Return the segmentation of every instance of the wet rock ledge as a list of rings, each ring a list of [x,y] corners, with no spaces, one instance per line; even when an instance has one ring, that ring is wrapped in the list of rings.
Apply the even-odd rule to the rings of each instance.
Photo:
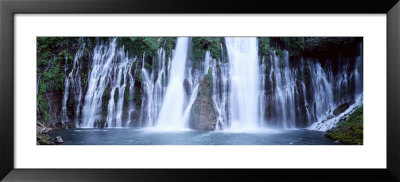
[[[42,124],[38,122],[37,123],[37,145],[51,145],[60,144],[64,143],[64,142],[61,136],[57,136],[54,138],[48,134],[54,130],[51,128],[46,127]]]

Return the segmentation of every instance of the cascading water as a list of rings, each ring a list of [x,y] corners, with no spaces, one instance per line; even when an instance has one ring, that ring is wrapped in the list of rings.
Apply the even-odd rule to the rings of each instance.
[[[229,122],[229,92],[230,88],[229,86],[230,82],[229,75],[229,63],[221,63],[214,59],[211,59],[211,63],[213,83],[213,92],[212,97],[214,108],[215,114],[216,112],[216,130],[220,130],[227,129],[230,123]]]
[[[93,60],[91,64],[91,69],[88,75],[88,89],[85,98],[85,103],[82,112],[82,122],[80,127],[86,128],[99,127],[99,122],[103,119],[102,110],[102,98],[106,88],[110,85],[111,92],[110,93],[110,100],[108,101],[106,123],[105,122],[106,127],[122,127],[122,118],[124,95],[125,88],[128,81],[127,78],[131,69],[132,65],[135,60],[130,58],[124,53],[123,48],[116,50],[116,39],[113,39],[108,46],[103,45],[95,46],[93,54]],[[129,79],[130,85],[133,85],[133,79]],[[115,98],[117,95],[117,105],[115,108]],[[123,78],[123,82],[121,82]]]
[[[265,105],[267,97],[266,89],[266,68],[266,61],[264,57],[262,57],[260,67],[259,65],[260,71],[260,88],[259,101],[258,106],[259,104],[259,118],[261,126],[261,127],[265,127],[265,122],[264,117],[266,108]]]
[[[362,44],[360,44],[359,49],[359,54],[354,61],[354,68],[350,68],[352,67],[349,60],[344,61],[339,68],[339,72],[336,76],[332,76],[331,68],[329,70],[331,76],[322,75],[325,77],[331,77],[331,81],[326,81],[326,79],[322,82],[330,82],[329,84],[327,83],[325,87],[332,85],[330,88],[332,96],[336,95],[336,99],[322,96],[319,98],[326,98],[321,103],[325,103],[329,101],[329,107],[319,108],[317,121],[310,124],[308,128],[310,130],[326,131],[334,127],[339,121],[344,120],[363,103],[363,93],[362,89],[363,85],[362,70],[362,63],[363,57],[362,50]],[[338,115],[334,117],[334,108],[346,102],[349,105],[347,109]],[[354,92],[351,88],[354,81]],[[332,67],[330,64],[329,67]]]
[[[63,124],[69,121],[69,119],[67,115],[67,102],[70,92],[69,93],[70,86],[74,97],[75,105],[75,125],[78,126],[78,120],[80,111],[81,103],[82,92],[81,79],[81,65],[79,61],[80,59],[83,55],[83,50],[85,46],[84,43],[77,52],[74,58],[73,64],[70,72],[66,78],[65,77],[64,87],[65,89],[63,98],[62,103],[62,118],[61,120]],[[68,69],[67,64],[65,64],[65,73],[66,73]]]
[[[102,107],[102,97],[108,83],[110,74],[112,67],[112,61],[114,57],[116,45],[116,40],[114,39],[109,46],[102,45],[96,46],[93,52],[93,59],[91,65],[91,69],[88,75],[88,89],[85,97],[85,101],[84,106],[82,112],[82,124],[79,126],[83,128],[87,128],[96,127],[95,122],[102,121],[102,113],[101,115]]]
[[[82,43],[76,53],[72,64],[65,64],[65,72],[67,76],[64,83],[64,91],[61,106],[61,118],[63,124],[70,120],[68,116],[73,116],[76,127],[86,128],[101,127],[151,127],[161,131],[168,130],[181,130],[188,129],[191,115],[191,110],[198,94],[200,81],[211,69],[212,83],[212,104],[216,119],[215,130],[252,131],[263,127],[274,128],[307,128],[311,130],[326,130],[334,126],[339,121],[332,118],[332,113],[335,108],[344,103],[350,103],[351,107],[346,111],[344,115],[352,111],[362,103],[362,47],[360,43],[360,56],[351,58],[341,57],[335,58],[336,63],[329,59],[321,61],[308,58],[289,58],[289,52],[284,50],[281,52],[270,50],[269,55],[259,59],[257,39],[252,37],[234,38],[229,37],[221,44],[222,58],[216,59],[212,58],[209,51],[205,52],[204,59],[201,63],[191,60],[189,47],[191,42],[191,38],[178,38],[170,60],[166,55],[166,50],[159,47],[153,57],[128,55],[123,46],[117,48],[116,39],[97,44],[91,51],[86,85],[82,85],[84,77],[81,60],[86,46]],[[66,112],[71,107],[69,99],[74,100],[72,112]]]
[[[111,93],[109,102],[108,107],[108,112],[107,119],[106,123],[107,127],[122,127],[122,117],[124,98],[125,89],[127,82],[128,72],[130,72],[134,60],[127,57],[124,52],[122,47],[118,52],[118,56],[116,57],[116,61],[112,68],[110,82],[111,80]],[[115,94],[116,89],[118,92],[117,103],[115,107],[115,100],[114,102]],[[132,85],[135,83],[131,82],[130,84]],[[132,81],[134,80],[129,80]]]
[[[132,114],[135,110],[135,106],[133,101],[134,93],[134,85],[135,81],[131,72],[132,71],[128,71],[129,81],[130,85],[129,86],[129,101],[128,116],[126,122],[126,127],[129,127],[132,120]]]
[[[185,98],[185,94],[183,84],[185,72],[185,67],[187,56],[188,44],[188,40],[187,36],[182,38],[178,38],[175,51],[172,60],[170,74],[168,80],[168,85],[163,101],[161,109],[159,114],[157,123],[156,128],[164,130],[181,130],[187,128],[187,124],[183,121]]]
[[[269,59],[264,58],[261,62],[261,66],[267,67],[261,75],[262,81],[261,85],[266,93],[260,95],[260,111],[265,114],[264,119],[267,127],[280,128],[306,128],[325,117],[327,111],[333,111],[338,105],[355,99],[354,93],[351,93],[351,79],[357,83],[360,78],[357,75],[355,69],[350,69],[350,60],[343,60],[339,63],[335,74],[330,60],[325,61],[322,67],[320,60],[306,59],[302,58],[289,61],[288,51],[284,51],[279,55],[274,51],[270,51]],[[363,92],[359,90],[358,94]]]
[[[195,100],[198,92],[198,89],[199,85],[197,84],[194,88],[190,97],[189,103],[188,104],[183,114],[183,121],[185,124],[189,122],[188,121],[190,116],[190,111]]]
[[[148,70],[145,68],[143,60],[142,72],[144,80],[143,91],[144,89],[145,95],[144,104],[146,109],[142,111],[142,115],[141,120],[142,125],[145,126],[151,127],[155,125],[158,118],[158,114],[160,111],[162,104],[162,99],[164,95],[166,84],[164,84],[166,77],[166,73],[165,52],[163,49],[159,49],[158,52],[157,67],[153,67],[152,71],[150,76]]]
[[[225,38],[228,57],[230,65],[230,77],[231,81],[230,90],[230,124],[230,129],[235,130],[253,130],[259,128],[258,109],[259,81],[258,48],[257,39],[254,37],[246,37],[240,38],[236,37],[234,38]]]
[[[312,83],[314,94],[314,101],[317,103],[315,108],[317,117],[319,117],[325,112],[330,109],[334,106],[333,99],[333,95],[331,85],[327,80],[327,76],[321,66],[319,62],[317,62],[311,66],[310,65],[310,69],[313,80]]]
[[[362,78],[363,72],[363,46],[360,42],[359,49],[359,56],[357,56],[355,66],[354,77],[355,75],[355,85],[356,83],[355,90],[356,94],[361,94],[363,90],[363,76]]]
[[[273,66],[271,70],[271,74],[274,74],[275,84],[275,95],[274,95],[276,103],[275,108],[275,113],[280,113],[277,118],[280,122],[283,128],[291,128],[295,127],[295,107],[293,93],[293,89],[294,81],[292,73],[289,68],[289,64],[288,53],[286,50],[283,58],[278,56],[275,51],[271,56],[273,61]]]

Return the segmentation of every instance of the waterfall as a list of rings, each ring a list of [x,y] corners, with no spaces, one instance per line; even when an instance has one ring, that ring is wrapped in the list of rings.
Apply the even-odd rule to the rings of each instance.
[[[132,71],[128,71],[129,83],[129,92],[128,103],[129,101],[128,115],[126,123],[126,127],[129,127],[132,120],[132,114],[135,110],[135,105],[133,100],[134,96],[134,87],[135,81],[131,72]]]
[[[71,70],[68,75],[65,79],[64,84],[64,89],[65,87],[62,103],[62,114],[61,118],[62,124],[63,124],[69,121],[69,119],[67,115],[67,103],[70,92],[69,93],[70,86],[74,97],[75,110],[74,114],[75,120],[75,125],[78,126],[78,120],[80,111],[81,103],[82,92],[81,79],[81,65],[79,61],[80,59],[83,55],[83,50],[85,46],[84,43],[79,49],[75,55],[73,62],[73,64]],[[67,65],[69,64],[65,64],[64,70],[66,74],[68,69]],[[67,62],[67,57],[66,60]]]
[[[333,117],[332,114],[333,111],[332,110],[327,112],[325,115],[320,117],[317,122],[314,123],[307,128],[307,129],[312,130],[322,131],[326,131],[336,126],[336,125],[339,121],[343,121],[347,119],[349,115],[350,114],[354,111],[361,105],[362,105],[363,100],[363,96],[364,95],[360,94],[356,96],[354,103],[353,103],[342,113],[337,116]]]
[[[114,63],[111,71],[110,78],[111,92],[108,107],[107,121],[106,122],[107,127],[122,127],[122,117],[124,98],[125,89],[127,82],[128,72],[130,72],[133,63],[133,59],[129,59],[127,55],[125,55],[123,46],[118,52],[118,56],[115,58],[118,59],[119,63]],[[114,99],[115,97],[115,92],[118,88],[118,94],[116,107]],[[130,83],[131,85],[134,83]]]
[[[185,95],[183,84],[185,74],[185,66],[187,57],[188,43],[188,37],[178,38],[176,45],[176,47],[171,64],[171,70],[169,71],[168,86],[163,100],[156,127],[163,130],[179,130],[187,128],[187,123],[184,123],[183,117],[184,113]]]
[[[107,106],[107,114],[105,126],[108,127],[122,127],[122,117],[124,97],[125,88],[128,82],[127,78],[131,69],[133,63],[136,59],[130,59],[124,51],[123,47],[116,51],[116,39],[113,39],[108,46],[104,45],[98,45],[94,48],[92,61],[90,67],[91,69],[88,74],[88,87],[82,112],[82,122],[80,126],[84,128],[100,127],[101,121],[103,120],[102,107],[102,99],[106,89],[111,89],[110,94],[110,99]],[[133,85],[133,79],[129,79],[131,85]],[[117,98],[117,102],[115,105],[115,98]]]
[[[190,99],[188,105],[185,110],[183,116],[183,122],[186,124],[188,121],[190,115],[190,111],[194,102],[196,99],[198,91],[199,84],[197,84],[194,88],[190,97]]]
[[[91,65],[91,69],[88,75],[88,89],[85,97],[85,101],[82,112],[82,117],[83,121],[80,127],[84,127],[88,128],[97,126],[99,125],[94,122],[98,122],[102,120],[102,114],[101,116],[102,106],[102,97],[107,85],[109,81],[110,74],[112,67],[112,61],[114,57],[116,45],[116,41],[115,39],[107,46],[103,45],[99,45],[94,48],[92,61],[90,67]]]
[[[259,121],[262,127],[264,127],[265,120],[265,116],[266,104],[265,104],[267,100],[266,85],[266,62],[265,57],[262,57],[260,67],[259,65],[260,77],[260,88],[259,101],[258,105],[259,105]]]
[[[66,57],[64,70],[66,77],[64,81],[64,90],[61,103],[61,120],[63,124],[72,120],[77,127],[85,128],[106,127],[150,127],[160,131],[171,130],[181,130],[189,128],[192,105],[197,103],[196,98],[201,87],[198,85],[206,74],[211,70],[212,82],[208,88],[212,87],[211,99],[216,120],[215,130],[241,131],[250,131],[262,128],[276,128],[281,129],[304,128],[316,130],[327,130],[338,122],[337,116],[333,119],[332,112],[339,106],[345,103],[351,106],[344,116],[362,104],[363,70],[362,44],[359,45],[359,56],[347,56],[340,55],[320,60],[313,58],[290,56],[288,51],[273,48],[266,54],[259,57],[257,38],[251,37],[226,37],[221,44],[221,55],[218,59],[211,57],[216,53],[209,50],[204,50],[204,60],[191,60],[191,38],[184,37],[177,39],[175,47],[172,51],[172,58],[167,57],[167,50],[160,46],[153,50],[152,57],[140,52],[140,56],[128,54],[123,45],[117,45],[117,38],[110,39],[103,42],[98,42],[90,51],[88,63],[81,61],[87,59],[85,52],[92,46],[85,47],[81,40],[74,58],[69,64]]]
[[[226,129],[229,124],[229,111],[228,107],[229,101],[229,85],[230,81],[229,76],[229,63],[222,63],[214,59],[209,58],[207,58],[211,60],[212,74],[213,86],[213,91],[212,98],[217,121],[216,124],[216,130],[221,130]],[[205,56],[209,56],[209,53],[208,55]]]
[[[165,51],[162,49],[158,49],[158,56],[156,61],[157,63],[152,69],[151,74],[149,74],[149,70],[145,68],[144,63],[144,59],[142,64],[143,84],[143,90],[145,94],[145,102],[141,105],[144,105],[146,109],[142,110],[141,122],[143,126],[151,127],[155,125],[161,108],[162,103],[162,99],[164,95],[166,84],[162,83],[166,81],[166,64]]]
[[[359,48],[359,56],[357,56],[355,66],[355,72],[354,70],[355,78],[355,93],[356,95],[362,93],[363,89],[363,81],[362,77],[363,71],[363,47],[362,43],[360,43]]]
[[[315,107],[317,117],[321,117],[323,113],[324,113],[330,109],[334,106],[333,99],[333,91],[331,87],[331,83],[328,82],[327,77],[319,62],[315,62],[310,68],[312,77],[313,78],[312,83],[314,94],[314,100],[316,103],[316,109]]]
[[[274,50],[271,56],[271,60],[273,61],[273,65],[271,69],[271,73],[275,75],[275,92],[274,96],[276,103],[275,107],[275,112],[279,114],[276,119],[280,121],[281,127],[286,128],[291,128],[295,127],[295,112],[294,114],[295,109],[294,96],[293,97],[294,91],[293,89],[294,85],[294,78],[292,73],[289,67],[289,59],[288,52],[284,51],[283,57],[277,55]]]
[[[212,59],[210,55],[210,51],[206,51],[204,63],[204,70],[203,74],[206,75],[208,72],[210,64],[210,60]]]
[[[225,39],[230,67],[231,90],[230,91],[230,115],[231,123],[230,129],[235,130],[249,130],[256,129],[259,127],[258,110],[259,81],[258,48],[257,39],[254,37],[245,37],[241,38],[237,37],[226,38]]]
[[[337,122],[346,120],[350,113],[354,111],[363,104],[363,96],[362,83],[363,79],[362,74],[362,43],[359,47],[360,51],[355,60],[348,60],[344,58],[339,59],[338,73],[333,77],[332,65],[328,63],[327,68],[328,74],[325,74],[319,63],[317,63],[314,69],[318,74],[314,77],[319,81],[314,81],[317,85],[319,82],[319,88],[327,90],[323,96],[323,92],[315,92],[319,96],[315,97],[315,100],[319,101],[317,107],[317,121],[311,123],[307,129],[311,130],[326,131],[336,126]],[[335,108],[344,103],[350,104],[348,108],[343,112],[336,116],[333,113]],[[354,65],[350,64],[353,61]]]
[[[261,85],[267,93],[265,94],[260,94],[260,112],[266,113],[265,123],[267,127],[284,128],[306,128],[316,122],[321,120],[326,117],[328,111],[332,111],[339,105],[355,98],[349,92],[351,85],[350,80],[355,79],[356,83],[360,76],[357,77],[356,69],[350,69],[350,61],[344,60],[338,60],[336,73],[333,72],[333,66],[330,60],[325,61],[323,66],[319,60],[299,58],[289,61],[288,51],[282,51],[281,55],[275,51],[270,51],[269,60],[261,60],[261,67],[267,66],[267,69],[262,69],[261,79],[262,79]]]

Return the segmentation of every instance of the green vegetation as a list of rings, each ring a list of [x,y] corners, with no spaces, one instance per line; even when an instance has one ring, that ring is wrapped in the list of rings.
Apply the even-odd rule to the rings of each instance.
[[[208,49],[210,52],[210,56],[215,59],[218,60],[222,60],[222,55],[221,44],[223,44],[223,40],[224,41],[222,37],[193,37],[192,40],[192,54],[190,55],[192,60],[197,61],[203,60],[206,52]]]
[[[288,50],[289,52],[289,56],[297,56],[301,55],[304,50],[304,45],[305,47],[304,39],[306,38],[300,37],[272,37],[271,39],[271,43],[273,47],[277,50],[278,53],[281,52],[282,48],[284,50]],[[282,55],[281,53],[278,55]]]
[[[58,119],[60,116],[52,116],[49,112],[50,104],[46,96],[46,93],[51,92],[58,94],[62,94],[64,87],[64,82],[66,75],[64,72],[64,64],[73,62],[74,56],[69,53],[68,46],[68,41],[76,41],[77,39],[73,38],[39,37],[37,39],[37,74],[39,83],[38,84],[38,90],[37,101],[39,113],[42,118],[42,123],[47,123],[51,119]]]
[[[259,54],[261,57],[266,56],[268,55],[270,50],[271,50],[270,43],[270,38],[268,37],[259,37],[258,40],[258,48]]]
[[[282,58],[284,57],[283,49],[284,50],[288,50],[289,52],[289,56],[300,55],[300,54],[304,49],[304,47],[303,42],[304,38],[286,37],[258,37],[259,51],[259,55],[262,56],[267,56],[269,55],[269,51],[275,51],[278,56]]]
[[[175,37],[164,37],[166,38],[161,38],[161,46],[159,47],[163,47],[166,52],[166,56],[167,58],[171,58],[172,56],[172,51],[175,47],[176,39]]]
[[[124,49],[128,51],[131,55],[135,55],[140,57],[144,54],[147,56],[155,56],[157,52],[159,46],[159,42],[158,38],[148,37],[118,37],[116,41],[117,41],[117,47],[124,47]]]
[[[64,92],[64,85],[65,79],[70,70],[75,54],[83,42],[85,46],[81,60],[81,83],[84,90],[87,83],[89,62],[91,51],[95,45],[100,43],[106,44],[113,39],[108,37],[92,38],[64,37],[37,37],[37,68],[38,90],[37,99],[38,121],[47,125],[54,125],[59,122],[61,115],[61,106],[62,96]],[[137,56],[141,59],[145,54],[145,61],[144,66],[148,69],[152,69],[153,65],[153,57],[157,56],[158,48],[163,48],[167,57],[172,57],[172,51],[175,45],[176,37],[117,37],[117,48],[124,47],[125,51],[128,51],[130,57]],[[141,68],[141,62],[133,65],[131,71],[137,84],[135,84],[135,94],[133,98],[126,99],[128,101],[134,99],[139,108],[141,103],[141,81],[142,77]],[[74,104],[70,99],[67,103],[67,114],[72,116],[71,110]],[[110,89],[106,89],[103,95],[103,100],[108,100],[110,97]],[[107,107],[107,102],[103,102],[103,107]],[[68,71],[65,71],[66,65]]]
[[[363,143],[363,106],[358,107],[353,113],[350,114],[348,119],[345,121],[339,122],[336,127],[328,131],[327,135],[326,136],[339,141],[349,144],[353,144],[362,145]]]
[[[124,47],[124,49],[128,51],[130,55],[133,55],[141,57],[144,53],[147,56],[152,57],[157,55],[157,52],[159,48],[163,47],[166,51],[166,56],[171,58],[172,54],[172,49],[174,48],[175,44],[176,38],[172,37],[165,37],[161,38],[157,37],[118,37],[116,41],[117,41],[117,47]]]

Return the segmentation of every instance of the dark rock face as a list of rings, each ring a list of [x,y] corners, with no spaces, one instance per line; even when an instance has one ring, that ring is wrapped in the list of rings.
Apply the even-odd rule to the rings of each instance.
[[[310,121],[309,122],[305,114],[306,112],[306,107],[303,107],[306,105],[304,100],[302,96],[306,95],[305,94],[302,86],[300,81],[298,79],[294,88],[294,97],[295,105],[296,123],[296,127],[300,128],[304,128],[308,126]]]
[[[213,105],[212,96],[212,72],[210,67],[207,75],[205,75],[200,84],[198,90],[198,94],[196,99],[191,109],[191,114],[189,124],[192,129],[203,130],[215,130],[216,122],[216,118]]]
[[[349,108],[350,104],[349,103],[345,103],[340,105],[333,111],[333,113],[336,117],[337,116],[345,111]]]
[[[48,102],[50,105],[48,112],[49,112],[49,119],[47,125],[48,126],[55,128],[56,128],[58,123],[60,123],[60,118],[59,120],[57,116],[59,116],[61,112],[61,108],[62,96],[61,92],[48,92],[50,93],[46,93],[46,98]]]

